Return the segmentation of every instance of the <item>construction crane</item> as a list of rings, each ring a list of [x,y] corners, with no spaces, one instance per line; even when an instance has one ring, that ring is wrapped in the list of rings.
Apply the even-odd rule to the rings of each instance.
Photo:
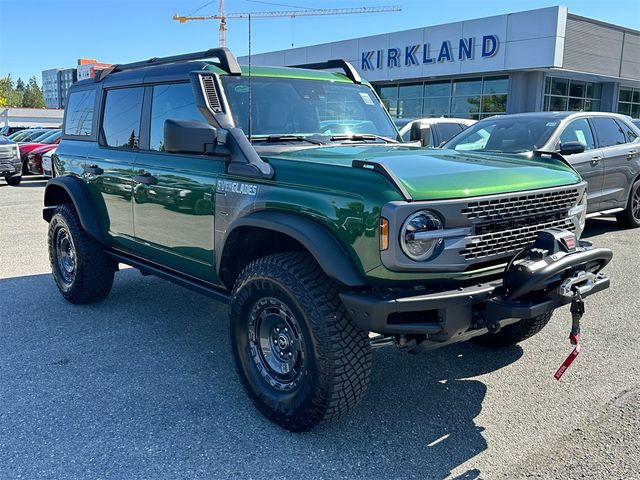
[[[259,18],[289,17],[293,18],[303,16],[320,16],[391,12],[396,12],[401,11],[401,7],[397,6],[366,7],[350,8],[326,9],[309,9],[294,11],[275,11],[232,13],[224,13],[224,0],[219,0],[219,7],[217,15],[203,16],[183,16],[175,14],[172,19],[182,23],[195,20],[220,20],[219,31],[219,40],[220,46],[226,46],[226,32],[227,28],[226,23],[226,19]]]

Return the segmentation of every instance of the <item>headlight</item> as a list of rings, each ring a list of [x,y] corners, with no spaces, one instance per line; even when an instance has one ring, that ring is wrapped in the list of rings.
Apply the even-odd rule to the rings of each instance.
[[[428,210],[423,210],[413,214],[406,219],[402,227],[400,234],[400,241],[402,249],[407,256],[415,261],[424,261],[439,253],[443,244],[443,239],[439,234],[443,229],[443,225],[439,217],[434,213]]]
[[[571,208],[568,213],[576,228],[575,232],[576,238],[580,238],[581,235],[585,227],[586,222],[587,208],[587,191],[585,190],[582,197],[576,206]]]

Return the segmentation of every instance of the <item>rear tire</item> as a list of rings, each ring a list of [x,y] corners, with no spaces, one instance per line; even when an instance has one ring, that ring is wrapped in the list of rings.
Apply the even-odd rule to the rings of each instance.
[[[632,185],[626,209],[616,215],[617,221],[622,225],[629,228],[636,228],[640,227],[640,179],[637,179]]]
[[[22,177],[21,175],[16,175],[18,176],[5,177],[5,180],[8,185],[13,186],[17,186],[21,183]]]
[[[82,304],[95,302],[104,299],[109,293],[112,286],[117,265],[115,261],[105,253],[101,244],[83,230],[78,216],[74,208],[70,204],[57,207],[50,222],[48,233],[49,256],[53,275],[56,285],[66,300],[74,304]]]
[[[508,325],[502,328],[496,333],[489,333],[472,339],[473,342],[486,346],[500,348],[510,346],[516,344],[529,338],[536,334],[546,326],[550,319],[553,312],[548,313],[529,319],[523,319],[516,323]]]
[[[356,406],[364,394],[368,384],[371,365],[371,351],[367,333],[358,329],[349,318],[338,296],[339,286],[328,278],[310,255],[301,251],[262,257],[248,265],[240,275],[234,287],[230,311],[231,341],[236,367],[248,394],[260,412],[273,422],[290,431],[306,431],[321,423],[330,422],[345,414]]]

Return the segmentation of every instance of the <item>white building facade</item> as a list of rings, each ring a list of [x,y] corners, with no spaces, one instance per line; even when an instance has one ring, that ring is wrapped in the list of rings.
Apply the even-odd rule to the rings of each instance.
[[[352,63],[362,76],[373,84],[392,116],[410,118],[440,116],[480,118],[496,114],[551,110],[594,110],[619,112],[640,118],[640,32],[626,28],[570,14],[565,7],[558,6],[409,30],[254,55],[251,63],[255,65],[301,65],[342,57]],[[247,57],[241,57],[241,63],[247,63]]]

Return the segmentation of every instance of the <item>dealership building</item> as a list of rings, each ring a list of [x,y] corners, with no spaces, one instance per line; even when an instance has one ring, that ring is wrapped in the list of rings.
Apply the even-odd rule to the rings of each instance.
[[[558,6],[389,33],[254,55],[251,60],[253,65],[297,65],[343,58],[352,63],[362,76],[373,84],[392,116],[406,118],[447,116],[469,118],[479,118],[504,113],[575,110],[618,112],[640,118],[640,31],[635,30],[571,14],[565,7]],[[241,57],[240,62],[247,63],[248,57]]]

